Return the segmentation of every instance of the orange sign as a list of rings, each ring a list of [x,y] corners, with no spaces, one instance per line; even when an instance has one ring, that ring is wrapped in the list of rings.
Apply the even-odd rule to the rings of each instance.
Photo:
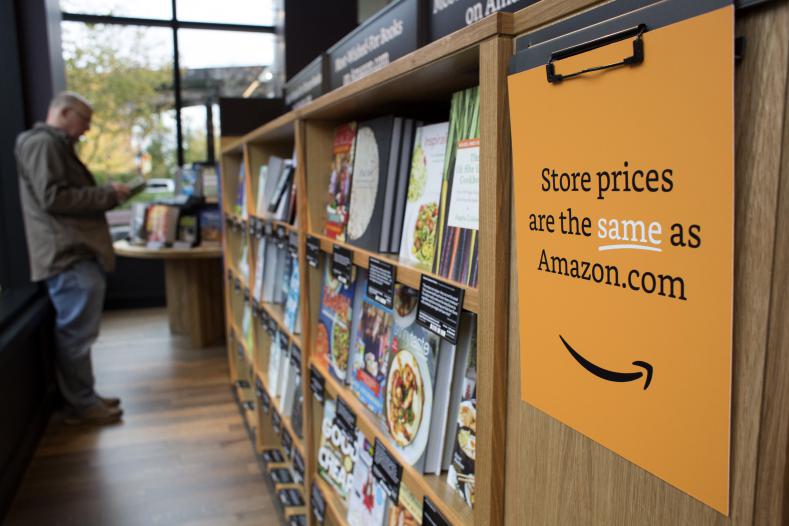
[[[516,219],[522,399],[717,510],[728,515],[733,273],[733,6],[728,6],[645,32],[635,39],[643,39],[644,62],[547,82],[545,64],[510,76],[509,82],[514,164],[514,204]],[[554,62],[554,73],[562,75],[617,61],[633,53],[634,36]]]

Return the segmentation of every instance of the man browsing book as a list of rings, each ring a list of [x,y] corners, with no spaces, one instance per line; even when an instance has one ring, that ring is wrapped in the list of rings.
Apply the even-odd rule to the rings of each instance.
[[[118,422],[122,415],[119,398],[102,398],[95,392],[91,356],[91,346],[98,336],[106,283],[105,273],[114,269],[114,254],[105,212],[115,207],[129,196],[130,190],[125,184],[115,183],[99,186],[91,173],[78,157],[74,148],[76,142],[90,127],[93,109],[84,98],[74,93],[64,92],[54,97],[50,104],[46,121],[19,135],[15,151],[20,182],[20,195],[30,259],[31,279],[36,282],[44,282],[56,312],[55,333],[56,356],[55,365],[58,384],[70,411],[67,422],[104,424]]]

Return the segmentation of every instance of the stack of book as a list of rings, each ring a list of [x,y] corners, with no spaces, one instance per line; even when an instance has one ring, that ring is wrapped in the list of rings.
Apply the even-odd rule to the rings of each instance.
[[[469,504],[473,504],[476,406],[476,315],[466,312],[462,313],[457,345],[452,345],[416,324],[418,290],[396,283],[393,307],[389,310],[366,295],[366,274],[362,269],[354,268],[355,280],[344,286],[331,275],[328,258],[325,263],[323,288],[314,348],[315,358],[338,381],[349,386],[350,391],[365,405],[388,433],[388,447],[398,452],[399,457],[419,471],[439,475],[447,471],[447,481]],[[356,474],[351,477],[350,465],[366,462],[364,455],[370,445],[358,438],[354,450],[360,456],[350,461],[343,457],[336,458],[345,468],[344,474],[325,469],[325,479],[335,486],[343,499],[348,495],[350,480],[357,480]],[[329,441],[333,432],[331,410],[325,410],[324,425],[325,441]],[[352,438],[336,446],[349,451]],[[366,488],[368,499],[375,495],[374,487]],[[368,520],[378,517],[377,513],[364,515]]]
[[[295,165],[292,160],[287,160],[273,155],[269,158],[268,165],[261,165],[258,178],[255,212],[257,216],[272,219],[294,225],[296,218],[296,188]]]
[[[449,121],[431,124],[391,115],[342,125],[336,128],[326,208],[325,235],[373,252],[397,254],[402,261],[461,283],[476,286],[478,277],[479,183],[479,88],[475,87],[453,94]]]

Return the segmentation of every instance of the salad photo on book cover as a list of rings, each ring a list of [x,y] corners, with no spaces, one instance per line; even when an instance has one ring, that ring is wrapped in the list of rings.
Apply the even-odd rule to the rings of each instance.
[[[326,361],[330,374],[340,381],[345,382],[350,350],[352,311],[355,284],[353,280],[350,285],[344,285],[332,275],[330,268],[332,260],[327,256],[324,268],[322,295],[315,341],[315,351],[321,361]]]

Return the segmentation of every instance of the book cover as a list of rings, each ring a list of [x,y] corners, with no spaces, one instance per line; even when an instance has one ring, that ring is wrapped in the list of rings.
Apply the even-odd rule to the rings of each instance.
[[[474,87],[454,94],[452,99],[449,131],[444,166],[439,218],[437,252],[434,262],[434,271],[441,276],[476,287],[478,276],[479,185],[479,87]]]
[[[353,361],[354,368],[351,386],[354,393],[375,415],[382,415],[384,408],[384,391],[389,362],[392,333],[394,319],[392,311],[381,306],[365,295],[362,305],[362,313]]]
[[[284,322],[286,326],[291,333],[296,333],[296,322],[299,315],[300,277],[298,258],[291,258],[291,269],[290,276],[285,304],[284,317]]]
[[[289,189],[291,184],[294,171],[293,167],[290,161],[286,161],[283,169],[279,175],[276,185],[270,199],[268,207],[268,212],[273,213],[277,211],[283,198],[287,189]]]
[[[181,214],[178,220],[177,236],[173,246],[177,248],[192,248],[198,243],[198,228],[197,217],[193,214]]]
[[[349,435],[337,421],[335,401],[326,399],[324,406],[321,437],[317,461],[319,475],[335,489],[343,500],[346,500],[351,489],[353,472],[356,455],[355,437]]]
[[[355,367],[353,362],[355,359],[355,349],[357,349],[357,341],[360,336],[359,332],[362,316],[362,306],[365,295],[366,297],[368,269],[357,267],[355,271],[356,275],[355,282],[355,286],[352,310],[351,331],[351,342],[349,348],[349,353],[348,364],[346,368],[345,384],[351,385],[353,378]]]
[[[351,333],[352,311],[355,283],[345,286],[332,276],[330,268],[331,260],[327,254],[324,271],[321,302],[315,342],[316,353],[326,357],[330,374],[340,381],[344,383],[349,360]]]
[[[291,417],[291,425],[295,433],[300,439],[304,439],[303,432],[303,390],[301,387],[301,373],[295,375],[294,395],[294,399]]]
[[[198,218],[200,233],[200,241],[201,245],[217,245],[221,242],[222,234],[222,220],[220,211],[215,207],[202,208],[198,213]]]
[[[256,205],[255,209],[258,216],[263,216],[266,206],[266,201],[265,194],[268,170],[268,165],[261,165],[259,169],[256,201]]]
[[[291,256],[287,248],[281,249],[281,251],[284,255],[283,260],[283,265],[282,274],[279,281],[281,289],[281,302],[283,305],[283,317],[284,315],[284,306],[286,303],[290,291],[291,275],[293,270],[293,266],[296,259]]]
[[[265,238],[257,240],[257,253],[255,257],[254,282],[252,292],[253,296],[257,301],[261,301],[263,296],[263,287],[264,281],[267,243]]]
[[[279,339],[276,335],[270,338],[269,358],[267,375],[268,373],[268,387],[271,393],[277,393],[278,383],[277,381],[281,358],[281,349],[279,343]]]
[[[172,245],[175,240],[179,210],[178,208],[166,205],[152,205],[149,210],[148,215],[148,223],[147,246],[154,248],[160,248]]]
[[[246,218],[247,210],[245,200],[245,189],[246,185],[245,166],[243,162],[242,162],[239,170],[236,189],[236,194],[233,209],[234,215]]]
[[[394,327],[390,354],[391,358],[386,377],[385,396],[385,421],[389,434],[402,457],[419,471],[423,470],[432,414],[434,391],[438,358],[439,337],[416,324],[416,313],[419,294],[418,290],[397,283],[395,288],[394,309]]]
[[[262,301],[269,303],[274,302],[274,294],[277,283],[276,276],[278,257],[278,249],[275,242],[269,238],[265,238],[260,242],[266,244],[265,255],[266,260],[264,264],[263,290],[262,297]]]
[[[414,495],[405,484],[401,484],[397,504],[390,507],[388,518],[386,522],[387,526],[418,526],[422,524],[422,503]]]
[[[237,263],[239,272],[247,284],[249,281],[249,252],[248,254],[249,248],[248,236],[243,235],[241,243],[241,250],[238,262]]]
[[[432,269],[436,243],[439,205],[440,201],[449,122],[417,127],[415,138],[408,185],[399,254],[402,261],[421,269],[428,270]]]
[[[147,240],[146,225],[146,221],[149,204],[147,203],[131,203],[131,213],[129,229],[129,240],[131,244],[138,245],[144,244]]]
[[[468,355],[461,390],[461,397],[456,424],[455,440],[452,457],[447,476],[447,483],[472,507],[474,503],[475,469],[476,435],[476,345]]]
[[[372,470],[374,447],[374,442],[370,442],[361,432],[357,432],[356,444],[357,458],[353,472],[352,485],[348,501],[348,512],[347,519],[349,526],[379,526],[384,524],[384,518],[388,503],[388,496],[382,487],[375,481]]]
[[[333,150],[333,158],[327,196],[325,233],[329,238],[345,241],[346,237],[346,227],[348,219],[348,207],[355,152],[355,142],[357,127],[355,122],[340,125],[335,131]]]
[[[269,206],[276,189],[288,161],[275,155],[269,157],[266,167],[266,176],[265,185],[263,191],[261,207],[257,209],[260,216],[266,216],[270,215]]]
[[[414,138],[417,126],[421,126],[421,122],[416,122],[412,119],[406,119],[404,122],[403,138],[400,150],[400,159],[398,163],[397,184],[395,195],[395,205],[391,225],[390,245],[387,251],[393,254],[399,254],[400,250],[406,202],[414,143]]]
[[[392,230],[392,220],[396,203],[396,198],[395,193],[397,184],[399,164],[405,122],[403,118],[397,117],[394,120],[392,136],[389,145],[390,149],[388,157],[388,164],[385,175],[386,181],[384,189],[384,196],[383,207],[381,219],[381,229],[378,247],[378,252],[388,252],[390,244],[390,237]]]
[[[391,212],[393,196],[393,185],[389,185],[390,175],[390,160],[396,123],[399,131],[403,120],[392,116],[385,116],[360,123],[357,131],[352,183],[348,216],[347,239],[351,244],[372,251],[378,251],[381,243],[385,208]],[[387,184],[391,190],[387,196]],[[396,161],[393,167],[396,173]]]
[[[276,304],[281,304],[284,302],[283,285],[287,266],[287,262],[289,259],[286,248],[280,248],[275,242],[274,244],[276,256],[275,271],[274,275],[273,294],[272,302]]]

